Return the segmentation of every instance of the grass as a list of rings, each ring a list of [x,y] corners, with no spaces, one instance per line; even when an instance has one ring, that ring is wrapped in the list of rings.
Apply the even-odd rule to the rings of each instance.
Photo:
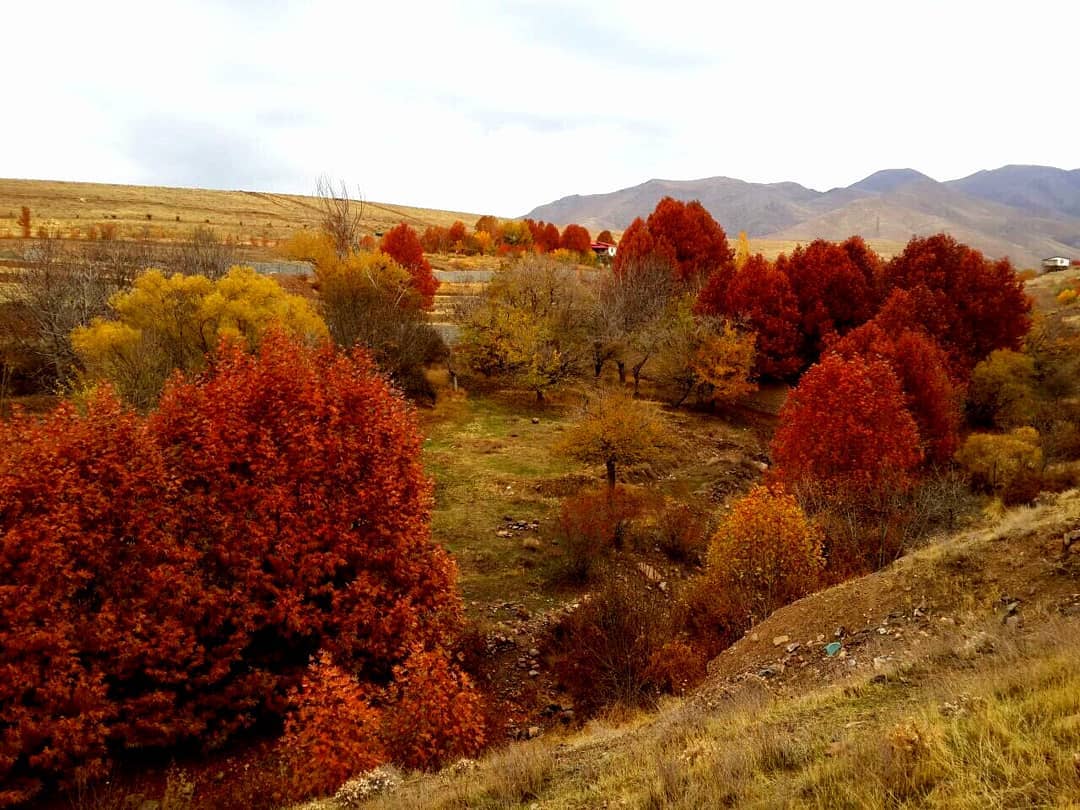
[[[436,500],[432,523],[434,537],[454,554],[461,570],[460,584],[465,602],[472,607],[506,601],[523,603],[530,608],[550,606],[553,597],[544,594],[543,583],[559,556],[554,529],[563,479],[569,475],[587,475],[581,468],[552,450],[569,419],[564,409],[554,405],[539,408],[506,398],[474,396],[442,399],[435,410],[424,415],[424,461],[436,484]],[[507,516],[517,521],[539,521],[539,532],[514,532],[512,537],[499,537]],[[527,537],[540,539],[539,550],[526,550],[523,544]]]
[[[211,225],[221,236],[230,236],[245,244],[253,242],[269,244],[285,239],[293,230],[316,226],[321,216],[317,200],[311,197],[251,191],[234,191],[31,180],[0,179],[0,237],[19,235],[16,219],[23,204],[31,208],[33,232],[42,226],[71,237],[76,228],[83,236],[91,225],[116,224],[120,236],[171,239],[185,236],[197,225]],[[362,228],[365,232],[383,231],[404,221],[421,230],[429,225],[448,226],[459,219],[471,226],[478,215],[365,201]]]

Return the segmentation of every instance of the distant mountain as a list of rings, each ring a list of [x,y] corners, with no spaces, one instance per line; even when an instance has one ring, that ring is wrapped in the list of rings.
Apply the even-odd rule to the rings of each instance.
[[[1080,217],[1080,168],[1070,171],[1044,166],[1009,165],[995,170],[985,170],[961,179],[950,181],[945,185],[972,196],[1005,204],[1041,216],[1064,215],[1070,217]]]
[[[612,193],[567,197],[536,208],[527,216],[563,224],[576,221],[595,231],[603,228],[625,229],[636,216],[647,216],[664,195],[683,200],[699,199],[731,235],[745,230],[750,236],[785,240],[840,239],[856,233],[868,238],[905,242],[913,235],[926,235],[944,231],[994,257],[1009,255],[1017,265],[1032,266],[1045,256],[1056,254],[1071,256],[1080,254],[1080,172],[1043,167],[1009,166],[943,184],[913,169],[881,170],[847,187],[820,192],[792,183],[756,184],[722,176],[689,181],[654,180]]]

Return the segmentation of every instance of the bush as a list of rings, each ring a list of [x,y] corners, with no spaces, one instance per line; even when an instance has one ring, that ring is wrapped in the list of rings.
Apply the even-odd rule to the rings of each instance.
[[[610,705],[635,706],[650,703],[661,690],[651,676],[658,671],[649,669],[654,656],[670,639],[675,625],[667,598],[657,592],[611,575],[600,589],[558,625],[553,632],[555,668],[561,683],[574,697],[575,706],[586,713]]]
[[[999,495],[1008,503],[1018,503],[1030,501],[1039,491],[1043,466],[1043,455],[1039,443],[1039,434],[1033,427],[1022,427],[1005,434],[975,433],[968,437],[957,455],[957,462],[967,470],[974,486]]]
[[[687,563],[699,563],[703,561],[707,544],[708,525],[706,518],[688,504],[673,501],[666,504],[656,518],[655,536],[657,545],[664,554],[673,561]]]
[[[429,536],[430,487],[419,460],[420,440],[408,410],[364,356],[309,349],[272,331],[254,356],[235,346],[225,349],[204,377],[167,386],[158,410],[145,419],[124,410],[107,390],[89,402],[85,416],[64,405],[42,423],[19,417],[0,425],[0,630],[4,669],[0,682],[0,781],[28,798],[44,783],[103,773],[109,744],[127,748],[162,748],[190,741],[212,749],[241,729],[282,717],[290,690],[304,674],[310,655],[323,648],[366,686],[383,687],[418,644],[435,649],[449,644],[461,620],[455,566]]]
[[[973,423],[1005,429],[1031,424],[1038,414],[1039,405],[1035,389],[1036,379],[1036,368],[1034,360],[1027,354],[1004,349],[994,351],[988,358],[975,366],[968,389],[968,409]]]
[[[286,717],[284,734],[279,743],[290,777],[290,795],[296,799],[332,792],[352,776],[375,767],[386,760],[379,736],[380,713],[373,707],[364,689],[356,679],[338,667],[325,652],[313,659],[298,688],[291,695],[292,708]]]
[[[482,701],[470,678],[451,663],[445,652],[418,649],[401,665],[395,668],[391,697],[391,707],[387,710],[383,727],[383,738],[391,759],[409,768],[432,769],[454,759],[476,755],[484,744],[484,715]]]
[[[809,522],[796,500],[780,486],[757,486],[735,504],[714,535],[709,546],[707,575],[717,590],[726,591],[736,607],[747,614],[752,623],[763,620],[773,611],[807,594],[817,586],[823,565],[821,532]]]
[[[585,581],[594,573],[597,566],[610,550],[622,548],[632,522],[645,511],[648,498],[639,490],[619,485],[611,488],[587,490],[562,502],[559,520],[560,539],[563,547],[567,575],[579,581]]]
[[[706,661],[703,655],[683,640],[676,639],[668,642],[655,651],[650,658],[645,674],[646,679],[661,691],[677,695],[682,695],[705,679],[706,671]]]

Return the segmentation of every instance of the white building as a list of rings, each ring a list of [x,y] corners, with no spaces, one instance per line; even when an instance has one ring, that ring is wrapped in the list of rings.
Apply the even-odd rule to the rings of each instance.
[[[1071,259],[1064,257],[1056,256],[1043,259],[1041,265],[1044,272],[1051,272],[1065,270],[1071,265]]]

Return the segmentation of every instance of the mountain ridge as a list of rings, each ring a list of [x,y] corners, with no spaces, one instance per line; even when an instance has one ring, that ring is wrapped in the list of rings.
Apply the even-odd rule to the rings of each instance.
[[[576,222],[592,229],[625,229],[636,216],[646,217],[664,195],[683,200],[698,199],[730,234],[746,231],[750,237],[787,240],[842,239],[854,233],[904,242],[913,236],[945,231],[994,257],[1007,256],[1020,266],[1034,266],[1041,258],[1057,254],[1072,256],[1080,253],[1080,170],[1012,164],[943,183],[911,168],[883,169],[849,185],[820,192],[794,182],[754,183],[721,175],[684,181],[653,178],[644,183],[607,193],[568,196],[534,208],[527,216],[563,224]]]

